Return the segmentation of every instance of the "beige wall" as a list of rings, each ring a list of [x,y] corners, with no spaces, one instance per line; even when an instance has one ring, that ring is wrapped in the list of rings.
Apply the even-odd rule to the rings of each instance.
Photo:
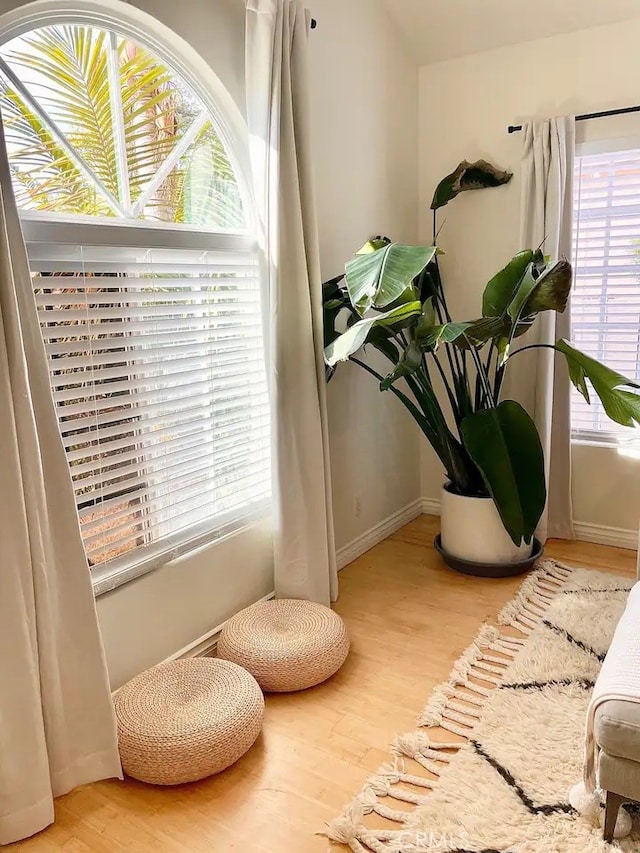
[[[586,112],[638,103],[640,70],[640,20],[537,41],[424,67],[420,71],[420,159],[421,237],[426,240],[430,233],[430,218],[427,210],[435,184],[461,160],[484,157],[516,172],[511,185],[492,191],[463,195],[443,211],[444,227],[439,241],[447,253],[442,260],[445,281],[454,317],[465,320],[478,315],[483,284],[518,250],[520,135],[507,135],[507,127],[527,117]],[[636,530],[640,511],[640,463],[617,455],[616,450],[578,446],[574,448],[574,516],[578,522]],[[635,137],[640,147],[640,121],[636,115],[623,118],[579,124],[579,134],[590,138]],[[424,496],[437,499],[441,478],[440,469],[431,449],[422,445],[422,489]]]
[[[311,36],[316,184],[323,277],[328,279],[342,270],[346,260],[372,235],[382,233],[409,243],[417,241],[417,70],[378,0],[314,0],[312,7],[319,26]],[[329,406],[334,510],[337,544],[341,547],[420,496],[418,435],[413,423],[390,393],[381,396],[376,380],[352,365],[341,365],[329,386]]]
[[[386,232],[403,241],[415,241],[417,230],[417,71],[377,0],[315,0],[312,7],[320,26],[312,33],[313,90],[319,218],[323,272],[328,277],[337,273],[347,259],[372,233]],[[268,525],[260,525],[172,563],[157,571],[99,598],[97,604],[113,686],[166,657],[213,629],[235,611],[268,593],[273,588]],[[376,382],[345,365],[329,388],[334,504],[338,548],[419,497],[418,441],[413,425],[392,399],[380,400]],[[156,17],[191,44],[212,67],[243,110],[244,40],[244,0],[134,0],[132,4]],[[25,4],[16,0],[0,0],[0,13]]]

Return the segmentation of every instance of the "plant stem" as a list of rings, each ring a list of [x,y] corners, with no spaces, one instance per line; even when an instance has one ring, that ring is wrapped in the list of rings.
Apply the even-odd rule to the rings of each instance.
[[[409,410],[419,424],[425,418],[410,398],[393,386],[389,389],[398,397]],[[349,360],[361,367],[366,371],[376,378],[379,382],[383,381],[384,377],[374,369],[359,359],[354,356],[350,356]]]
[[[409,411],[436,452],[446,470],[448,477],[454,482],[461,484],[464,489],[467,485],[469,480],[463,456],[463,450],[449,429],[438,405],[432,388],[425,388],[425,393],[432,398],[439,416],[438,420],[439,432],[438,427],[433,425],[413,401],[392,385],[391,390]],[[349,360],[358,365],[381,382],[384,378],[377,371],[356,357],[350,355]],[[417,400],[420,400],[409,376],[405,378]]]
[[[503,365],[501,364],[499,354],[497,355],[495,366],[493,383],[494,387],[494,395],[496,402],[499,402],[499,397],[500,387],[502,380],[502,369]]]
[[[442,283],[437,257],[434,262],[435,278],[435,308],[440,324],[444,324],[444,321],[451,322],[452,320],[448,307]],[[466,365],[464,361],[461,357],[455,345],[451,345],[453,348],[453,360],[448,344],[445,345],[447,356],[452,374],[456,373],[460,377],[464,376],[466,371]],[[444,311],[444,320],[442,313]],[[453,362],[455,360],[455,369]]]
[[[556,346],[551,344],[531,344],[516,350],[508,356],[505,363],[518,354],[528,350],[540,348],[546,348],[554,350],[558,350]]]
[[[451,389],[444,370],[435,352],[432,352],[433,358],[439,372],[441,379],[446,390],[456,423],[458,423],[460,416],[460,411],[457,399],[456,398]]]
[[[508,362],[516,355],[525,351],[540,348],[546,348],[556,350],[556,346],[551,344],[531,344],[516,350],[507,356],[503,363],[500,367],[496,377],[495,390],[496,400],[498,400],[501,390]]]
[[[469,351],[475,363],[478,378],[482,386],[484,393],[486,402],[489,408],[495,408],[495,404],[491,390],[485,370],[481,360],[474,346],[466,335],[463,335],[469,346]]]
[[[439,437],[436,432],[428,423],[425,417],[416,404],[406,395],[393,386],[390,389],[409,411],[414,418],[429,441],[433,445],[444,464],[449,469],[445,462],[446,454]],[[384,377],[374,369],[361,360],[354,356],[350,356],[349,360],[361,367],[367,372],[376,378],[378,382],[382,382]],[[450,469],[447,473],[451,474]]]
[[[489,373],[492,358],[495,348],[495,342],[492,338],[490,345],[487,361],[485,367],[487,374]]]
[[[490,384],[490,370],[492,358],[495,350],[495,342],[492,338],[489,348],[488,356],[485,367],[486,375]]]

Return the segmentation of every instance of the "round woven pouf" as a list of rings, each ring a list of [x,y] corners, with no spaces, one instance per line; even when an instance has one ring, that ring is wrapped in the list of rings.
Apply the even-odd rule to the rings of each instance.
[[[283,599],[257,603],[233,616],[224,626],[217,648],[218,657],[237,663],[252,673],[263,690],[270,692],[285,692],[302,690],[317,685],[330,677],[342,666],[349,652],[349,639],[343,620],[330,609],[315,603],[299,600]]]
[[[118,727],[120,755],[124,771],[133,778],[155,785],[175,785],[199,780],[223,770],[233,764],[253,745],[261,730],[264,712],[264,698],[256,680],[245,670],[231,662],[208,658],[195,658],[162,664],[144,672],[118,690],[114,700]]]

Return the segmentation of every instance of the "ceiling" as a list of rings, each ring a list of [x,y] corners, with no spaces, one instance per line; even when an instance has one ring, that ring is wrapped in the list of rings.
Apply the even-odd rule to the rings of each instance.
[[[640,17],[640,0],[383,0],[391,16],[414,50],[421,65],[427,64],[505,46]]]

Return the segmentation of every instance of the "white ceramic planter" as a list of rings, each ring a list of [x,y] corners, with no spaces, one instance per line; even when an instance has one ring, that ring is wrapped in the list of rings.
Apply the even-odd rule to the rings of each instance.
[[[449,491],[445,486],[441,494],[441,541],[443,549],[454,557],[472,562],[490,564],[512,564],[526,559],[532,552],[532,544],[515,545],[504,528],[503,523],[492,499],[462,496]]]

